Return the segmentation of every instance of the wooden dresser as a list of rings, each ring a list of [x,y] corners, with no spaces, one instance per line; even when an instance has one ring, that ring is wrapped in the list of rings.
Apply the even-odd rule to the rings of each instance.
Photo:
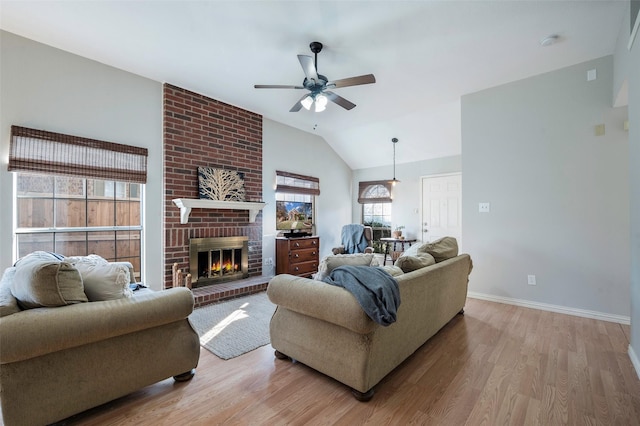
[[[276,274],[289,274],[298,276],[309,277],[316,272],[319,264],[319,237],[315,236],[310,237],[292,238],[284,238],[280,237],[276,238]]]

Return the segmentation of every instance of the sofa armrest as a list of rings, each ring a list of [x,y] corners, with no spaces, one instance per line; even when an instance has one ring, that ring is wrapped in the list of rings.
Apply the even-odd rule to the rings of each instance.
[[[0,364],[8,363],[33,358],[41,355],[87,344],[167,324],[187,318],[193,310],[194,304],[193,295],[189,289],[180,287],[157,292],[149,290],[140,290],[132,297],[106,301],[75,304],[62,307],[29,309],[0,318]]]
[[[268,296],[272,303],[295,312],[332,323],[343,327],[360,334],[368,334],[379,326],[367,316],[353,295],[343,288],[335,286],[319,281],[286,274],[282,274],[274,277],[269,283],[267,290]]]

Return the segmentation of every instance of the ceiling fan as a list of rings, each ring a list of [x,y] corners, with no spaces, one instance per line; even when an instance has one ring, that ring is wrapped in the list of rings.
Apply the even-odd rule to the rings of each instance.
[[[370,74],[330,81],[323,75],[317,73],[317,56],[323,47],[322,43],[315,41],[310,44],[310,49],[315,55],[315,61],[311,56],[303,55],[297,55],[305,75],[302,85],[253,85],[257,89],[269,88],[282,89],[306,89],[310,92],[306,94],[290,109],[290,112],[297,112],[303,107],[308,110],[315,104],[315,111],[320,112],[324,110],[329,100],[348,110],[352,109],[357,105],[327,89],[333,89],[358,85],[375,83],[375,78],[373,74]]]

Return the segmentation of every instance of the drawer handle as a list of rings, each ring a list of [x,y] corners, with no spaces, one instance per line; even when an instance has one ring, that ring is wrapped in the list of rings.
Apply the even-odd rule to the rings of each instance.
[[[317,241],[313,240],[312,243],[314,245],[318,244],[317,243]]]
[[[316,254],[315,250],[313,253],[312,251],[312,255],[316,255]]]
[[[294,254],[294,256],[295,258],[299,258],[299,254],[295,253],[297,254]]]
[[[295,244],[294,242],[294,246],[296,247],[300,247],[300,244],[296,242]]]
[[[295,271],[299,271],[299,267],[295,267],[295,269],[294,267]]]

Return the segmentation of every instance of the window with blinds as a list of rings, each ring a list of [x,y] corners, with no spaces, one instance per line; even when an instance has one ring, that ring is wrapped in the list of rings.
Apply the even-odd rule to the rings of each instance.
[[[315,196],[320,195],[319,179],[311,176],[302,175],[281,171],[276,171],[276,228],[278,231],[299,232],[313,232],[315,225]]]
[[[146,149],[13,126],[10,148],[9,170],[16,173],[16,185],[15,202],[17,213],[15,227],[18,257],[37,250],[57,252],[66,256],[97,254],[110,261],[128,261],[132,263],[137,279],[141,279],[142,225],[141,215],[143,184],[146,180]]]

